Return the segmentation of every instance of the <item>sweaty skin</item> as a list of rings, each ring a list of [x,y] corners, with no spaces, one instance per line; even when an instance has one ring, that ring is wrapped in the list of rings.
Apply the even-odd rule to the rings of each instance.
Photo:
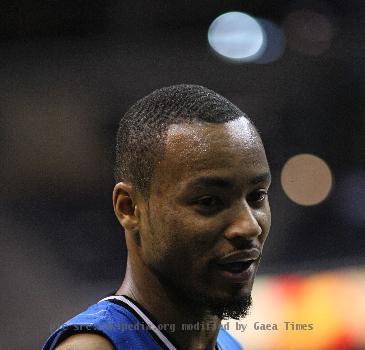
[[[155,167],[148,201],[128,183],[117,183],[113,193],[114,209],[118,219],[124,228],[128,251],[127,268],[125,278],[117,294],[125,294],[140,303],[162,324],[176,324],[175,331],[168,335],[180,349],[214,349],[221,319],[216,310],[223,305],[235,305],[244,297],[250,295],[260,258],[255,261],[252,275],[236,284],[225,277],[217,267],[217,260],[230,253],[257,247],[261,252],[269,231],[271,218],[267,192],[270,185],[270,172],[262,142],[257,132],[247,119],[243,117],[229,122],[218,124],[200,122],[171,125],[167,133],[164,155]],[[197,322],[211,324],[210,328],[197,331],[181,331],[181,324]]]

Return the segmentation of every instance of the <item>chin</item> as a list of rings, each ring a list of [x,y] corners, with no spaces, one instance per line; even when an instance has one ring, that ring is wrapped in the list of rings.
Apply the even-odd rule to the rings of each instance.
[[[197,289],[187,297],[189,300],[189,304],[196,310],[201,309],[219,317],[220,319],[232,318],[237,320],[247,316],[252,303],[251,290],[251,285],[232,286],[229,290],[212,290],[211,288],[198,292]]]
[[[233,300],[238,300],[244,297],[250,296],[252,292],[253,284],[253,279],[254,281],[253,277],[252,279],[248,281],[244,281],[241,283],[229,283],[223,285],[219,285],[213,293],[218,299]]]
[[[243,281],[240,283],[231,283],[221,284],[215,287],[214,291],[211,286],[207,288],[207,292],[206,301],[217,316],[223,319],[228,318],[239,319],[248,315],[252,302],[251,294],[255,275],[253,275],[249,280]]]
[[[165,277],[163,282],[171,293],[170,295],[173,300],[179,304],[183,303],[188,308],[195,311],[208,312],[222,319],[230,318],[239,319],[247,316],[252,303],[251,292],[254,279],[254,275],[250,279],[241,283],[224,283],[220,280],[200,281],[196,283],[182,279],[186,282],[181,284],[181,279],[170,279]]]
[[[241,292],[234,295],[221,298],[214,298],[210,299],[209,307],[213,313],[222,319],[232,318],[237,320],[246,317],[252,304],[252,300],[251,293],[246,291],[243,293]]]

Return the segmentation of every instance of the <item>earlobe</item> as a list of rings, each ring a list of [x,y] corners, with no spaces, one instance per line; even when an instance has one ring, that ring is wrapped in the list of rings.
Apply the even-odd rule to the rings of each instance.
[[[139,215],[135,215],[140,212],[139,211],[132,197],[132,193],[133,191],[132,187],[128,184],[121,182],[115,185],[113,193],[113,203],[114,211],[119,221],[126,231],[133,232],[138,230],[139,219]]]

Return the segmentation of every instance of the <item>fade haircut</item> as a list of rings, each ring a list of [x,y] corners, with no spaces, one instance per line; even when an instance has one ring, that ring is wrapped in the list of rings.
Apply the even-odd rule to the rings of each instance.
[[[147,200],[156,162],[163,158],[165,140],[169,126],[175,124],[199,122],[218,123],[224,123],[246,115],[232,103],[217,93],[202,86],[182,84],[162,88],[154,91],[138,101],[125,113],[120,122],[117,134],[116,153],[116,159],[114,171],[115,182],[130,182]]]

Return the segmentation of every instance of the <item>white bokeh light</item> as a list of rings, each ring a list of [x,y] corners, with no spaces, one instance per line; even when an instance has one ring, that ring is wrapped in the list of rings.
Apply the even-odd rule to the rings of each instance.
[[[266,42],[265,33],[257,20],[246,14],[239,12],[228,12],[218,17],[213,21],[208,30],[208,40],[210,45],[216,52],[225,57],[234,60],[247,62],[255,60],[265,48]]]
[[[264,64],[271,63],[278,60],[283,54],[285,50],[286,42],[285,36],[282,30],[278,25],[271,21],[266,19],[258,18],[259,24],[260,22],[261,27],[265,34],[265,45],[263,50],[260,50],[260,55],[255,59],[255,63]]]

